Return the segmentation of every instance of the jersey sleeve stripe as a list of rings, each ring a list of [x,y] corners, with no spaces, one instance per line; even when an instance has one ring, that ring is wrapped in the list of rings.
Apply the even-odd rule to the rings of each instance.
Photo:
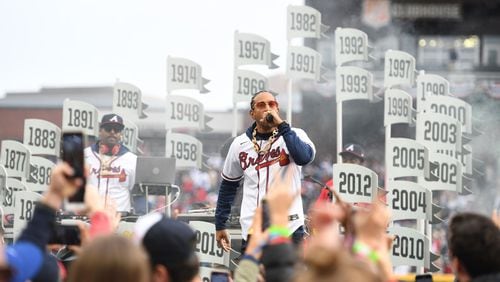
[[[232,178],[227,176],[222,173],[221,174],[222,178],[229,181],[238,181],[242,179],[243,177],[243,175],[235,178]]]

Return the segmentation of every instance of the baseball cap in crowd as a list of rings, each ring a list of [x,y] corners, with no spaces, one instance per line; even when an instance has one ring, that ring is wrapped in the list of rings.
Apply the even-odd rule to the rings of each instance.
[[[136,242],[141,244],[146,250],[153,265],[161,264],[170,269],[174,268],[179,265],[187,263],[192,260],[197,258],[195,253],[196,235],[194,231],[190,226],[183,222],[167,218],[162,213],[152,213],[139,218],[134,227],[134,238]]]
[[[364,150],[360,145],[352,143],[347,143],[343,148],[342,152],[339,153],[341,156],[348,155],[348,154],[353,155],[359,158],[364,162],[365,156]]]
[[[101,128],[106,125],[112,125],[116,126],[121,130],[123,130],[124,126],[123,119],[121,116],[111,113],[113,114],[107,114],[103,116],[101,120],[100,127]]]

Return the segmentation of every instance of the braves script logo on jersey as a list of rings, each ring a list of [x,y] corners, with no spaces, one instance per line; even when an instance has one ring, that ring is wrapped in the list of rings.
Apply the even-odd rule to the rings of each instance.
[[[104,169],[100,170],[97,168],[92,168],[91,170],[91,174],[93,174],[97,175],[101,178],[118,178],[119,182],[123,182],[127,179],[127,175],[124,168],[123,170],[120,165],[116,167],[102,168]]]
[[[284,149],[281,149],[279,146],[260,156],[259,154],[257,158],[247,156],[249,154],[245,152],[239,152],[239,159],[241,168],[244,170],[251,166],[255,166],[255,169],[258,170],[262,168],[268,167],[278,162],[280,166],[285,166],[289,164],[290,160]]]

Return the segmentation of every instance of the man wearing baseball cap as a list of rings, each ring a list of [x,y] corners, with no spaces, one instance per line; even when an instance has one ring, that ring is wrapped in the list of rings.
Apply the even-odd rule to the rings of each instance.
[[[142,245],[148,254],[150,260],[152,272],[152,281],[159,281],[163,282],[170,281],[186,282],[193,281],[200,281],[199,274],[199,263],[198,258],[195,252],[196,242],[196,234],[190,226],[183,222],[167,218],[162,214],[156,212],[140,217],[134,227],[134,239],[138,244]]]
[[[358,144],[353,143],[349,143],[344,146],[342,151],[338,154],[342,157],[342,163],[348,163],[353,164],[362,165],[365,159],[364,149]],[[319,196],[318,197],[316,202],[332,201],[332,194],[330,190],[333,188],[333,179],[331,179],[326,183],[326,187],[323,187]]]
[[[343,150],[339,154],[342,158],[342,163],[348,163],[352,164],[363,165],[365,158],[365,153],[363,147],[357,144],[353,143],[349,143],[343,147]],[[333,179],[330,179],[322,189],[320,194],[317,199],[316,202],[332,201],[333,193],[332,195],[331,189],[333,189]],[[378,187],[377,194],[378,200],[385,203],[386,201],[386,196],[387,192],[384,188]],[[371,205],[368,203],[355,203],[352,205],[359,207],[367,207]]]
[[[361,165],[364,161],[365,159],[365,155],[364,150],[360,145],[352,143],[349,143],[343,147],[343,151],[338,154],[342,156],[342,162],[345,163],[349,163]]]
[[[98,141],[94,144],[86,148],[84,152],[86,163],[90,166],[90,170],[88,178],[89,183],[97,187],[100,195],[105,198],[105,205],[115,205],[118,212],[124,215],[128,214],[131,210],[130,190],[134,187],[137,156],[128,150],[122,143],[122,131],[125,127],[121,116],[111,113],[103,116],[100,123]]]

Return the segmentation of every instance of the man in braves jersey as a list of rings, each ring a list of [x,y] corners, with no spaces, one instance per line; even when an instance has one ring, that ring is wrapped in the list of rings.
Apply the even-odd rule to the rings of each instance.
[[[301,190],[301,167],[313,161],[315,154],[315,147],[305,132],[298,128],[291,128],[289,124],[282,120],[279,114],[279,106],[274,93],[267,91],[260,91],[253,95],[250,104],[250,115],[255,122],[242,134],[234,139],[227,155],[222,173],[222,178],[215,215],[216,235],[217,242],[227,251],[230,247],[230,239],[225,225],[240,181],[243,180],[243,198],[241,207],[240,220],[242,231],[242,249],[246,248],[246,243],[255,210],[265,196],[276,174],[284,169],[292,170],[293,180],[290,188],[291,194]],[[297,197],[289,210],[289,222],[288,227],[292,233],[292,240],[298,244],[302,239],[304,232],[304,217],[301,197]]]
[[[362,165],[365,159],[365,154],[363,149],[360,145],[352,143],[344,145],[342,152],[338,153],[342,158],[342,163],[348,163],[353,164]],[[330,189],[333,189],[333,179],[330,179],[326,184],[326,186],[322,188],[320,194],[315,202],[321,202],[325,201],[332,202],[333,195]]]
[[[106,205],[112,204],[116,206],[117,211],[125,215],[131,211],[130,190],[134,187],[137,156],[128,150],[125,146],[121,144],[122,132],[124,128],[123,119],[119,115],[113,114],[103,115],[100,125],[98,141],[94,144],[84,150],[86,164],[90,166],[90,172],[88,178],[89,183],[97,187],[100,195],[104,198]]]

